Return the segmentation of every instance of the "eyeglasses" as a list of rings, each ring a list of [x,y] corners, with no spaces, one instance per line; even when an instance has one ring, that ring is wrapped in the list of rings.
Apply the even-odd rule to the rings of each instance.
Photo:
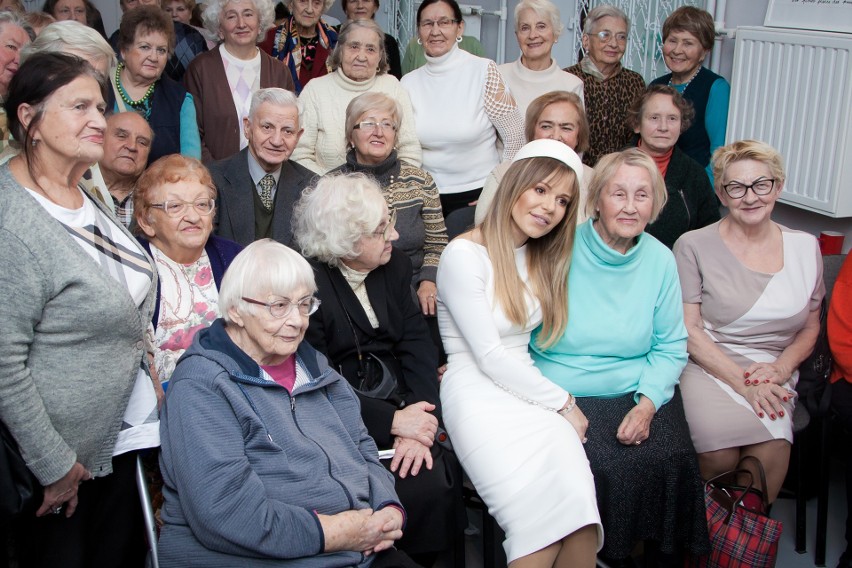
[[[608,30],[604,30],[596,33],[590,34],[590,36],[594,36],[600,39],[603,43],[607,43],[614,37],[618,44],[626,44],[628,35],[625,33],[618,33],[614,34]]]
[[[245,297],[240,298],[246,302],[252,304],[266,307],[272,317],[278,319],[286,317],[290,314],[295,306],[298,310],[299,314],[303,316],[309,316],[316,312],[322,302],[317,298],[310,295],[295,302],[293,302],[288,299],[283,299],[271,302],[265,302]]]
[[[211,198],[202,198],[193,202],[189,202],[180,200],[171,200],[160,203],[155,203],[149,204],[149,207],[160,209],[164,211],[168,216],[174,218],[182,216],[186,210],[188,206],[193,206],[196,212],[202,216],[208,216],[213,213],[215,206],[215,200]]]
[[[397,213],[395,209],[391,209],[390,212],[388,221],[384,228],[381,230],[374,231],[370,234],[375,237],[380,237],[387,241],[389,237],[389,234],[394,230],[397,219]]]
[[[355,124],[353,128],[368,131],[374,131],[377,127],[381,128],[384,132],[397,131],[397,125],[391,122],[387,121],[378,122],[372,121],[363,121]]]
[[[730,198],[735,199],[739,199],[744,197],[750,188],[756,195],[761,196],[771,193],[774,187],[775,179],[760,179],[749,185],[743,184],[739,182],[732,182],[721,186]]]
[[[436,21],[430,20],[425,20],[419,23],[419,27],[424,30],[431,30],[436,24],[440,30],[444,30],[449,29],[452,25],[460,23],[457,19],[442,18]]]

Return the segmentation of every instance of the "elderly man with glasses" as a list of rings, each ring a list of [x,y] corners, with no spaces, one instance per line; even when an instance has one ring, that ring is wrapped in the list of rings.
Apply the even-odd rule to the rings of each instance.
[[[585,20],[582,44],[586,56],[578,63],[564,70],[583,79],[585,109],[588,117],[591,135],[590,149],[584,153],[583,162],[593,167],[599,158],[609,153],[620,150],[630,143],[633,133],[627,123],[627,111],[634,99],[641,95],[645,87],[645,82],[641,75],[622,66],[621,61],[626,49],[630,23],[625,13],[612,5],[601,5],[590,11]]]

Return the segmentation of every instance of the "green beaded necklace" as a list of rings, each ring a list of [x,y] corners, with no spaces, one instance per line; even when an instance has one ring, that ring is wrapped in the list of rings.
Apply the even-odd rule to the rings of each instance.
[[[147,90],[143,97],[136,101],[132,101],[123,86],[120,79],[120,72],[124,67],[124,63],[120,62],[116,67],[115,76],[116,84],[119,88],[118,91],[121,98],[126,104],[135,108],[146,107],[149,100],[155,88],[156,83],[152,83]]]

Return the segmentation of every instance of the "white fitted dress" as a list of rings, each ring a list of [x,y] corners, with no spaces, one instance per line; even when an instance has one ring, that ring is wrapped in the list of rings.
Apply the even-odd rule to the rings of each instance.
[[[543,376],[533,363],[528,353],[529,333],[542,322],[539,303],[528,295],[528,325],[520,327],[510,322],[495,302],[493,268],[485,248],[469,240],[456,239],[445,248],[438,269],[438,321],[449,363],[440,388],[444,420],[458,458],[492,515],[506,533],[505,550],[509,562],[543,548],[587,525],[597,525],[600,549],[603,536],[596,500],[594,482],[584,450],[577,433],[568,421],[554,411],[566,404],[569,394]],[[522,279],[527,280],[526,247],[516,249],[515,260]]]

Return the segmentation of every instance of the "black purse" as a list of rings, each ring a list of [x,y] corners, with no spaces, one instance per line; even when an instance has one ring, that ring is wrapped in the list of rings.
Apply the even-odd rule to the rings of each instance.
[[[827,335],[827,307],[825,299],[823,299],[820,312],[820,330],[813,351],[798,367],[799,377],[796,387],[799,403],[803,405],[811,416],[818,417],[823,417],[827,415],[830,403],[831,384],[829,380],[832,368],[832,357]]]
[[[6,426],[0,421],[0,525],[5,525],[27,512],[35,512],[40,504],[43,490],[41,485],[26,465],[20,453],[17,443]]]

